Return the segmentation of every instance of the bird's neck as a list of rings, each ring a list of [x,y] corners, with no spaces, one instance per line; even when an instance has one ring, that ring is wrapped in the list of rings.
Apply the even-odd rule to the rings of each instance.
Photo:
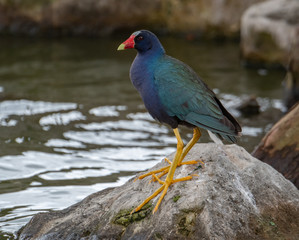
[[[146,59],[147,62],[153,61],[165,54],[165,51],[161,44],[158,45],[156,44],[151,47],[151,48],[146,51],[137,51],[137,55],[136,58]]]

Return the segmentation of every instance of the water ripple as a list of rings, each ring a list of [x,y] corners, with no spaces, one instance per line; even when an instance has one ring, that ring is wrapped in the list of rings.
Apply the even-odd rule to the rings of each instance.
[[[9,100],[1,102],[0,103],[0,119],[7,118],[12,115],[34,115],[48,112],[52,112],[64,110],[68,110],[77,108],[77,104],[75,103],[57,103],[38,101],[32,101],[23,99],[21,100]]]
[[[109,117],[113,116],[115,117],[119,116],[119,111],[123,111],[127,109],[127,107],[122,105],[120,106],[103,106],[95,108],[89,110],[89,113],[95,115],[95,116],[104,117]]]
[[[41,126],[54,125],[68,125],[70,122],[75,121],[81,120],[85,120],[86,118],[81,112],[77,111],[70,111],[72,112],[64,113],[57,113],[42,117],[39,122]]]
[[[110,121],[98,123],[81,124],[77,124],[76,126],[83,129],[91,131],[100,130],[113,130],[120,129],[136,131],[136,130],[146,132],[157,134],[162,133],[168,133],[169,131],[167,127],[159,124],[154,124],[150,122],[142,120],[138,120],[134,119],[135,120],[128,120]]]
[[[96,144],[100,146],[108,145],[111,146],[141,146],[145,147],[154,146],[158,146],[158,143],[154,141],[149,141],[150,134],[148,133],[137,132],[129,131],[96,131],[91,132],[89,131],[68,131],[63,134],[65,138],[81,142],[88,144]],[[127,140],[130,139],[130,141]]]

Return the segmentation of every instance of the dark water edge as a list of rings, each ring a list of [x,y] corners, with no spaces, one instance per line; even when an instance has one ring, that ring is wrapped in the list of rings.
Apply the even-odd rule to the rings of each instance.
[[[38,212],[61,209],[79,201],[90,194],[108,187],[118,186],[122,184],[136,173],[152,166],[168,154],[175,150],[176,142],[171,129],[153,121],[146,111],[138,94],[131,84],[128,75],[130,65],[135,55],[134,51],[116,52],[117,46],[128,36],[118,37],[83,39],[74,38],[46,39],[14,38],[0,38],[0,69],[0,239],[7,239],[6,234],[11,234],[28,222],[31,216]],[[247,69],[243,67],[239,58],[239,47],[237,43],[223,42],[188,41],[171,37],[163,37],[161,41],[169,54],[189,64],[217,94],[227,108],[239,121],[243,128],[243,135],[238,144],[251,152],[264,135],[283,114],[281,82],[284,77],[284,71],[260,69]],[[261,114],[251,117],[243,117],[236,107],[251,95],[255,95],[261,107]],[[182,136],[185,142],[190,138],[192,133],[189,129],[181,128]],[[205,131],[199,142],[211,142]]]

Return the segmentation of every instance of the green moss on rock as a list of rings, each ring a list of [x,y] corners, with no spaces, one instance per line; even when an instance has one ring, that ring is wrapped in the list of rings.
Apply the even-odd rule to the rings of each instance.
[[[173,202],[177,202],[180,198],[182,196],[177,195],[173,197]]]
[[[137,212],[131,213],[134,209],[134,208],[129,209],[125,209],[118,212],[115,217],[114,217],[112,222],[119,225],[126,227],[130,224],[136,221],[139,221],[145,218],[150,214],[151,214],[153,207],[151,202],[150,202],[143,206],[141,210]]]

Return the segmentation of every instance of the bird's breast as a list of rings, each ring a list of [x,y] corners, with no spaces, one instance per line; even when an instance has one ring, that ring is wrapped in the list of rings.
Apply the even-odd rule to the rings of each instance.
[[[147,67],[142,66],[135,63],[135,60],[131,68],[130,73],[130,77],[133,84],[140,94],[146,108],[152,117],[157,120],[164,123],[168,124],[173,128],[177,127],[177,120],[173,117],[168,115],[160,100],[158,93],[158,90],[155,85],[153,72]]]

